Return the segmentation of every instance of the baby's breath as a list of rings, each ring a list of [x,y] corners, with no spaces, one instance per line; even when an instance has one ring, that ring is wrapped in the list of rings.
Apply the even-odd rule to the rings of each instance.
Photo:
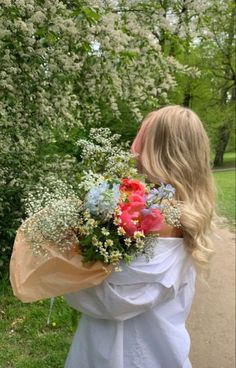
[[[176,204],[164,206],[163,213],[164,214],[166,223],[172,226],[179,228],[181,227],[180,216],[181,218],[181,207],[180,203],[174,203]]]
[[[75,199],[76,201],[77,196],[74,189],[70,184],[63,181],[52,175],[50,175],[42,182],[41,182],[28,192],[28,196],[23,201],[25,208],[26,215],[29,217],[33,215],[43,209],[51,203],[57,201],[67,198]]]
[[[45,244],[51,243],[55,245],[63,252],[72,248],[76,244],[78,244],[74,229],[78,227],[81,214],[82,203],[79,199],[72,198],[74,199],[64,199],[52,202],[42,210],[33,215],[22,224],[21,229],[25,233],[26,239],[32,248],[35,255],[47,255],[47,248]]]

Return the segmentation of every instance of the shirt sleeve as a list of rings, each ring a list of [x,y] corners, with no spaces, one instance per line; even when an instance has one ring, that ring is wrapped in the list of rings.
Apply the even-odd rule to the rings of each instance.
[[[137,261],[128,266],[124,266],[122,272],[113,272],[101,285],[65,295],[64,297],[70,306],[94,318],[122,321],[132,318],[151,309],[159,304],[163,303],[169,299],[174,298],[180,288],[187,284],[187,273],[190,268],[189,257],[183,256],[175,250],[164,255],[157,256],[154,261],[149,264],[144,261]]]
[[[115,285],[105,281],[105,282],[97,287],[92,288],[65,295],[65,299],[70,306],[94,318],[102,319],[117,320],[122,321],[136,316],[150,309],[162,301],[168,298],[173,292],[172,288],[166,288],[162,285],[157,283],[149,285],[145,283],[141,284],[129,285]]]

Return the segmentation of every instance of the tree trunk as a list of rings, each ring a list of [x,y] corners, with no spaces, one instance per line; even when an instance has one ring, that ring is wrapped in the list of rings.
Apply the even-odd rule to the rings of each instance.
[[[214,166],[222,166],[223,164],[223,158],[227,145],[229,141],[230,137],[233,127],[235,117],[235,113],[234,115],[233,112],[231,117],[225,118],[227,119],[223,125],[219,127],[217,134],[218,136],[216,149],[215,151]],[[234,79],[234,83],[231,89],[231,97],[229,102],[227,102],[227,94],[223,88],[222,93],[222,101],[221,105],[223,109],[228,103],[233,104],[233,105],[235,109],[236,95],[236,82]]]
[[[223,164],[223,157],[229,140],[232,126],[232,120],[229,120],[228,122],[219,128],[218,133],[218,141],[215,154],[214,163],[214,167],[217,166],[222,166]]]
[[[185,92],[183,100],[183,106],[186,107],[190,107],[191,100],[192,98],[190,90],[189,89],[186,91]]]

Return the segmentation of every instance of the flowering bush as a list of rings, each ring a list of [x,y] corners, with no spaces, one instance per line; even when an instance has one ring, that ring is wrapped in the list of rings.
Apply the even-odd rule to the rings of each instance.
[[[86,186],[91,182],[91,173],[95,174],[102,173],[106,175],[118,178],[124,176],[131,177],[137,175],[134,164],[134,156],[128,152],[129,142],[121,142],[121,136],[118,134],[113,134],[109,128],[91,128],[87,139],[77,139],[76,145],[80,150],[80,167],[84,169],[84,176],[89,176]],[[82,183],[84,182],[84,177]]]
[[[178,19],[178,4],[171,6],[168,11],[164,11],[160,3],[141,1],[117,1],[85,0],[81,2],[73,2],[62,0],[16,0],[0,0],[0,96],[1,151],[0,162],[0,234],[1,238],[0,267],[11,253],[11,244],[24,212],[21,200],[25,193],[49,172],[61,177],[62,173],[70,175],[74,167],[72,157],[63,157],[61,148],[58,155],[52,154],[53,149],[60,148],[64,141],[71,139],[71,130],[91,126],[98,126],[102,122],[109,126],[113,118],[122,123],[123,129],[131,125],[135,126],[143,117],[143,111],[147,111],[168,102],[168,92],[176,88],[176,75],[196,75],[194,68],[188,67],[177,61],[173,55],[168,56],[161,35],[167,35],[168,43],[172,33],[175,41],[177,36],[171,19]],[[198,13],[192,4],[187,4],[190,12],[195,20]],[[107,164],[112,172],[114,162],[108,157]],[[119,161],[121,156],[117,153],[116,160]],[[129,124],[124,123],[129,115]],[[121,158],[120,166],[124,163]]]

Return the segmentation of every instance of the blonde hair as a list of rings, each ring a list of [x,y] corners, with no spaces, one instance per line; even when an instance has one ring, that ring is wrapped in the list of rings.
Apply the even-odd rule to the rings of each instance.
[[[210,164],[210,148],[208,137],[202,123],[199,118],[191,109],[175,105],[171,105],[159,109],[150,113],[143,122],[138,134],[132,146],[133,151],[139,154],[138,161],[141,169],[152,183],[159,184],[162,182],[172,184],[176,189],[176,200],[181,201],[182,205],[181,223],[183,234],[187,248],[191,253],[201,271],[208,271],[209,267],[209,258],[213,252],[212,247],[211,234],[214,221],[215,195],[215,187]]]

